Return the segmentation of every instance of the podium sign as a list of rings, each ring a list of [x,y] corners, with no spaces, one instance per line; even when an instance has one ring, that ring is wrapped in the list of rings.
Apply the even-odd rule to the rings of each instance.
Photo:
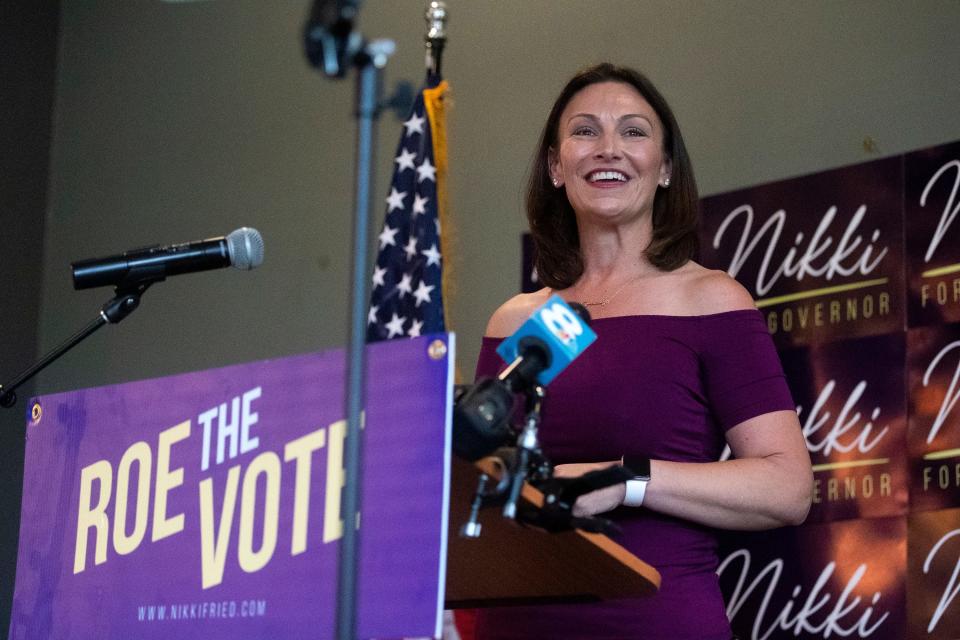
[[[339,350],[35,398],[30,404],[18,563],[10,638],[329,638],[335,635],[336,590],[344,446],[344,354]],[[359,540],[358,631],[361,638],[439,637],[445,574],[453,336],[440,335],[369,346]]]

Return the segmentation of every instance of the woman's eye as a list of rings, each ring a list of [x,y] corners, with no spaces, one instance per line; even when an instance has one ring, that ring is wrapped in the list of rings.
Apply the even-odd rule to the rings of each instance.
[[[631,127],[626,129],[624,133],[628,136],[637,137],[643,137],[647,135],[642,129],[635,127]]]
[[[588,127],[577,127],[573,132],[573,134],[578,136],[583,135],[592,135],[594,132],[592,128]]]

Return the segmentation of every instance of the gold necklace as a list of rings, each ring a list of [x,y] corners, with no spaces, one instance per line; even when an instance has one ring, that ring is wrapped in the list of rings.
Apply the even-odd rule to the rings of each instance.
[[[581,304],[586,307],[599,306],[601,309],[609,303],[630,284],[641,277],[641,274],[624,282],[614,293],[603,300],[594,302],[582,301]]]

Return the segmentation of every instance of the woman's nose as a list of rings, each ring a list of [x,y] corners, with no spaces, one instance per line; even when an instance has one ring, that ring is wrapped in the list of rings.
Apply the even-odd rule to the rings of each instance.
[[[597,139],[597,143],[596,156],[604,158],[619,158],[621,153],[618,136],[614,133],[602,133]]]

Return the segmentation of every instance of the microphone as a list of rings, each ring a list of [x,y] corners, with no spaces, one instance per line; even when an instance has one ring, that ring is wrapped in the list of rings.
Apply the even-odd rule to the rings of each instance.
[[[343,78],[353,59],[363,48],[363,40],[359,33],[354,31],[354,23],[359,12],[361,0],[315,0],[304,28],[304,39],[306,55],[312,66],[319,68],[330,78]]]
[[[103,286],[126,287],[149,281],[160,281],[169,276],[208,270],[230,266],[249,271],[263,262],[264,244],[261,234],[255,229],[243,227],[223,237],[166,246],[156,246],[133,250],[114,256],[83,260],[72,263],[72,269],[74,288],[78,290]]]
[[[591,344],[596,340],[596,335],[589,326],[590,317],[586,308],[577,303],[566,303],[559,295],[553,295],[510,337],[498,346],[497,353],[511,365],[500,376],[501,380],[512,379],[511,385],[522,384],[518,390],[532,385],[533,381],[543,386],[547,385]]]
[[[455,454],[469,461],[475,461],[491,453],[508,442],[513,434],[508,421],[514,407],[514,394],[551,381],[589,346],[596,340],[596,335],[589,326],[589,312],[579,304],[568,304],[555,294],[541,307],[510,337],[501,344],[497,351],[510,365],[497,378],[481,380],[460,397],[454,406],[453,435],[453,449]]]

